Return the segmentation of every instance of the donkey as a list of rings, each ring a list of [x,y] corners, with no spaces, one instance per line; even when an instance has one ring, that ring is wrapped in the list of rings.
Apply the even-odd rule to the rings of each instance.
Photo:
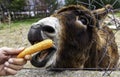
[[[114,68],[118,65],[117,64],[119,57],[117,46],[117,43],[116,45],[114,34],[111,29],[103,24],[103,22],[110,9],[112,9],[113,8],[109,5],[107,5],[103,8],[102,8],[95,10],[90,10],[81,5],[70,5],[65,7],[64,7],[59,10],[53,14],[49,17],[44,18],[33,24],[32,25],[29,31],[28,35],[28,39],[31,44],[34,44],[48,38],[53,40],[54,42],[54,46],[49,49],[37,53],[33,55],[31,62],[32,64],[33,65],[37,67],[56,68],[82,68],[80,69],[89,68],[110,68],[108,69]]]

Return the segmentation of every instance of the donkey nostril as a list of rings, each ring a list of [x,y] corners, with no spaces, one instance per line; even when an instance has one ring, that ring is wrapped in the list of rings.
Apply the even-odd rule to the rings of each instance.
[[[55,31],[53,27],[46,25],[42,27],[42,31],[50,33],[54,33]]]

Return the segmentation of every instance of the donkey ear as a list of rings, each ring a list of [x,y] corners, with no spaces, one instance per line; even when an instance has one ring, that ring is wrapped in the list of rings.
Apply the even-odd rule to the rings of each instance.
[[[94,14],[96,18],[97,19],[101,21],[102,19],[102,22],[104,18],[105,20],[105,18],[110,11],[111,10],[114,8],[112,6],[108,4],[108,5],[105,6],[105,7],[98,9],[92,11],[93,15]]]

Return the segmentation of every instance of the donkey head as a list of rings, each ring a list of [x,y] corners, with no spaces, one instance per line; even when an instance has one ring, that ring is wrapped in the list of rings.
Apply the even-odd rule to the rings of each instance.
[[[28,35],[28,39],[32,45],[33,44],[34,44],[48,38],[53,40],[54,42],[54,46],[49,49],[43,51],[35,54],[32,59],[31,62],[34,66],[39,67],[45,67],[70,68],[83,68],[84,66],[85,61],[88,59],[89,55],[88,55],[92,42],[94,33],[96,29],[99,29],[99,20],[101,20],[107,13],[108,12],[104,12],[105,14],[99,12],[99,10],[97,11],[98,10],[91,11],[84,7],[79,5],[72,5],[70,6],[64,7],[49,17],[44,18],[33,24],[30,29]],[[103,11],[107,11],[106,10],[104,7]],[[99,15],[105,15],[101,17]],[[99,19],[95,19],[98,17],[99,17]]]

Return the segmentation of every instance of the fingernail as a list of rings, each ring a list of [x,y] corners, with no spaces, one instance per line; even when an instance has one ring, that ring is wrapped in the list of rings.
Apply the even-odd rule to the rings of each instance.
[[[26,48],[25,47],[22,47],[18,48],[18,50],[22,50]]]
[[[13,63],[13,59],[9,59],[8,62]]]
[[[5,71],[7,68],[8,67],[4,67]]]
[[[7,62],[5,62],[5,66],[9,66],[9,63]]]

